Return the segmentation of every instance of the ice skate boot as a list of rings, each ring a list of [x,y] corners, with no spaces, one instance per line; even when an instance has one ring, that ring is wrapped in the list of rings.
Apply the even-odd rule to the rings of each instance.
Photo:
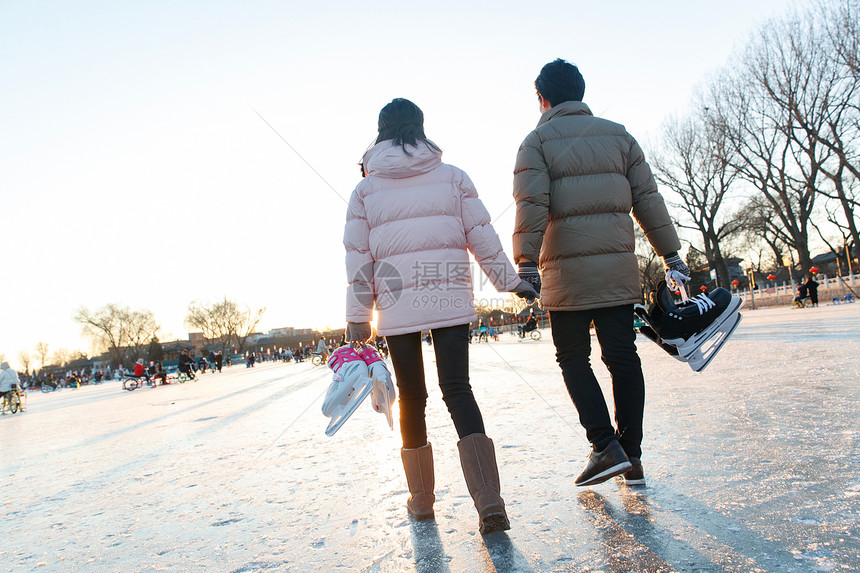
[[[701,294],[676,305],[665,282],[661,282],[656,290],[651,293],[651,307],[646,313],[641,306],[635,310],[647,323],[640,331],[678,359],[688,363],[694,371],[700,372],[708,365],[728,339],[741,320],[741,316],[738,311],[745,300],[720,287],[707,294]]]
[[[373,381],[369,376],[367,365],[351,346],[343,346],[334,351],[326,364],[333,372],[333,380],[327,392],[323,402],[322,409],[323,414],[332,419],[325,431],[327,436],[333,436],[373,390]]]
[[[385,414],[389,426],[393,431],[392,407],[396,397],[395,387],[385,362],[376,349],[369,345],[365,345],[360,350],[359,355],[368,366],[369,375],[373,381],[373,388],[371,392],[371,403],[376,412]]]

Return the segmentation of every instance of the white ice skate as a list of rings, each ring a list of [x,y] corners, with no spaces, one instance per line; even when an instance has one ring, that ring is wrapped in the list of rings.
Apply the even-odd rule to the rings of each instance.
[[[325,431],[327,436],[333,436],[372,391],[374,384],[369,374],[367,365],[351,346],[343,346],[334,351],[326,364],[333,372],[333,380],[323,401],[322,410],[323,414],[332,419]]]
[[[637,314],[646,321],[647,326],[641,327],[640,331],[678,359],[689,364],[694,371],[700,372],[710,363],[731,335],[742,318],[738,311],[744,303],[743,299],[722,288],[718,288],[708,294],[703,294],[687,299],[680,305],[675,304],[665,282],[661,282],[656,291],[651,293],[651,308],[646,311],[641,305],[636,310]]]
[[[392,407],[396,397],[395,387],[392,381],[390,373],[382,357],[371,345],[366,345],[361,350],[359,354],[368,367],[369,373],[374,385],[371,394],[371,400],[373,408],[377,412],[385,414],[390,429],[393,429]]]

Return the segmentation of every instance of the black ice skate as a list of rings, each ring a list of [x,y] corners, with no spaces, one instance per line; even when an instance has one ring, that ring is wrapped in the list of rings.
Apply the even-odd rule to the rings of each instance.
[[[637,306],[635,311],[648,324],[640,328],[640,332],[658,344],[666,351],[681,361],[688,363],[694,371],[700,372],[707,366],[727,340],[742,319],[738,311],[745,301],[722,288],[718,288],[707,294],[701,294],[680,304],[676,305],[665,282],[661,281],[656,290],[651,293],[651,305],[647,312],[643,306]]]

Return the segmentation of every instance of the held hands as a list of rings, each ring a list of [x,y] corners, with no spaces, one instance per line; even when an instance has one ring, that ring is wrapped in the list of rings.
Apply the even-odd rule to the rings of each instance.
[[[682,261],[677,252],[675,252],[663,257],[666,271],[666,282],[671,291],[679,292],[686,283],[690,281],[690,268]]]
[[[355,342],[364,343],[371,337],[372,333],[370,322],[360,323],[354,323],[348,322],[345,333],[345,338],[347,342]]]
[[[512,291],[520,297],[526,299],[527,302],[532,303],[535,299],[540,298],[541,280],[536,263],[525,261],[519,264],[518,271],[518,275],[522,280]]]

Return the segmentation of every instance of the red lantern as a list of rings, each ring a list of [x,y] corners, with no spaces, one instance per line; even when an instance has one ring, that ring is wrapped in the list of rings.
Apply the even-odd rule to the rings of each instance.
[[[707,287],[706,285],[702,285],[700,288],[700,289],[703,293],[707,291]]]
[[[812,274],[818,273],[819,269],[816,267],[814,266],[809,269],[810,274],[811,273],[814,273]]]
[[[736,279],[731,282],[732,286],[736,288],[740,283],[738,283],[740,282]]]
[[[773,281],[776,277],[775,275],[771,274],[769,274],[766,278],[771,281]]]

